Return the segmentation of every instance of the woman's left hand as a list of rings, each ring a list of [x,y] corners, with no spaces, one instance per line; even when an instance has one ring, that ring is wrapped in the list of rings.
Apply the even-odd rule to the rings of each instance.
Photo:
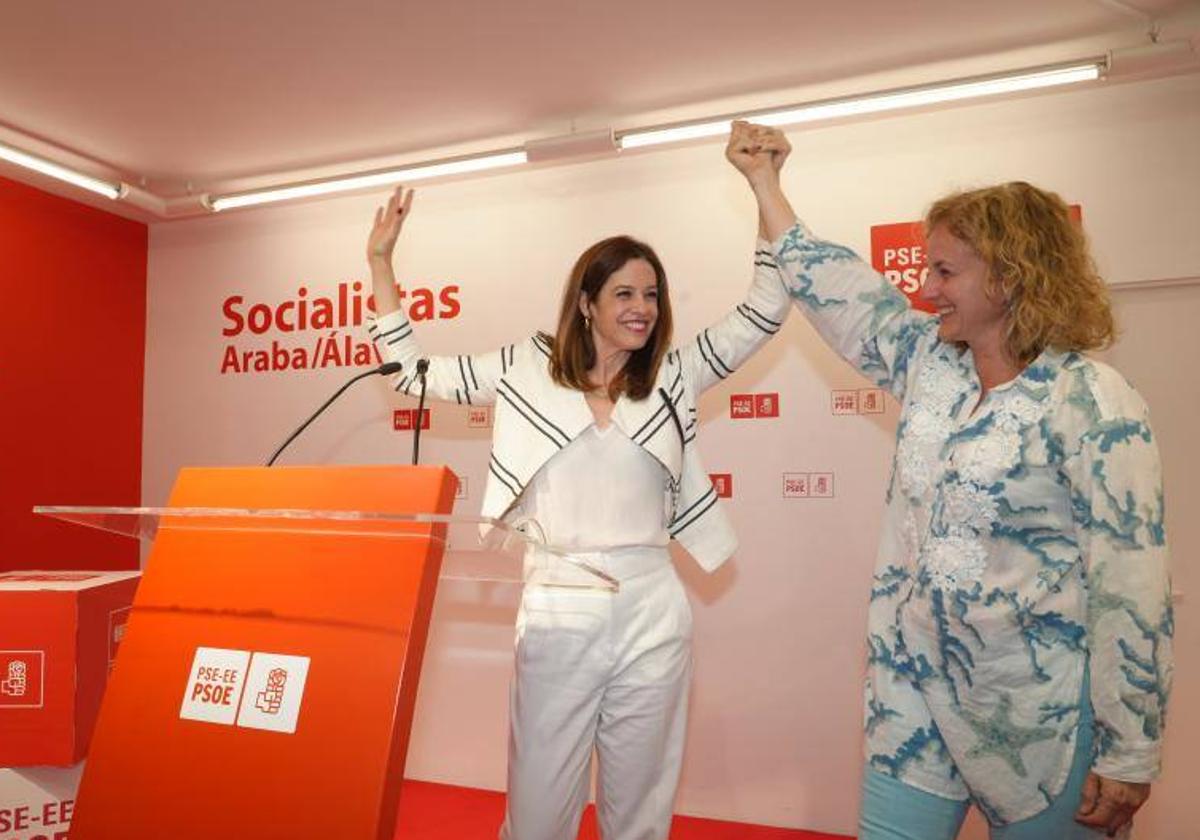
[[[1150,796],[1150,784],[1125,782],[1106,778],[1089,772],[1084,784],[1080,805],[1074,817],[1080,823],[1102,829],[1111,837],[1132,820],[1134,814]]]
[[[769,154],[773,168],[778,173],[783,167],[792,150],[790,143],[785,135],[780,129],[768,127],[761,127],[761,132],[759,136],[760,147],[762,151]]]
[[[413,189],[406,190],[401,186],[397,186],[392,193],[385,208],[377,208],[367,245],[368,262],[378,261],[390,265],[394,249],[402,227],[410,212],[413,196]]]
[[[785,135],[778,129],[735,120],[731,125],[731,131],[726,151],[726,158],[752,183],[759,178],[777,176],[791,151],[791,147]]]

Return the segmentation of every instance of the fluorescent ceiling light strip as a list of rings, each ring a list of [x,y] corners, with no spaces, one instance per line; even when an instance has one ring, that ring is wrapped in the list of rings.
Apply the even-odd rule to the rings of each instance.
[[[95,178],[0,143],[0,159],[99,194],[111,199],[116,200],[125,194],[124,184],[108,182]]]
[[[782,126],[889,111],[1099,79],[1106,64],[1103,58],[1070,64],[1032,69],[1007,74],[973,78],[817,102],[780,110],[751,113],[748,118],[767,125]],[[525,150],[509,150],[393,169],[213,197],[206,202],[215,211],[382,186],[519,165],[528,162]],[[627,149],[722,136],[729,132],[732,116],[663,127],[623,132],[618,135],[619,148]]]
[[[229,195],[212,198],[209,203],[214,211],[348,191],[445,176],[475,172],[527,163],[526,153],[522,150],[500,152],[473,157],[417,165],[408,167]]]
[[[779,111],[765,112],[749,115],[753,121],[772,126],[782,126],[900,109],[1094,80],[1101,76],[1101,60],[1092,61],[1050,69],[1030,71],[994,77],[937,84],[904,90],[851,97],[804,105]],[[622,149],[634,148],[720,136],[728,133],[731,119],[722,119],[623,133],[618,140]]]
[[[1058,71],[1005,78],[955,84],[888,94],[875,95],[849,100],[813,105],[767,115],[758,121],[771,125],[785,125],[848,116],[853,116],[891,110],[1041,88],[1097,79],[1099,75],[1098,66],[1094,64],[1068,71]]]

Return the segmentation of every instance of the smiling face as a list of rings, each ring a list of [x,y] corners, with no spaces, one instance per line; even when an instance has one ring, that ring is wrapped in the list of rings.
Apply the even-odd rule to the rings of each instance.
[[[658,320],[658,280],[654,269],[647,260],[634,257],[610,275],[594,298],[590,299],[585,292],[581,294],[579,302],[580,311],[591,320],[591,335],[598,359],[606,359],[617,353],[632,353],[646,345]]]
[[[935,306],[940,317],[938,336],[944,341],[966,343],[976,353],[982,350],[994,350],[1002,346],[1009,309],[1003,300],[992,297],[989,291],[990,266],[969,244],[955,236],[943,225],[934,225],[927,237],[928,275],[921,291],[922,298]]]

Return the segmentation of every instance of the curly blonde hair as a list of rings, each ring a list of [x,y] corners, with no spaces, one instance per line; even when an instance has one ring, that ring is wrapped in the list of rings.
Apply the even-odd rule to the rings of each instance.
[[[1068,206],[1060,196],[1023,182],[1009,183],[951,194],[935,202],[925,216],[926,233],[939,225],[972,247],[990,267],[989,293],[1008,303],[1005,345],[1010,357],[1024,366],[1031,363],[1047,346],[1059,351],[1080,351],[1108,347],[1116,333],[1107,287],[1095,268],[1081,226],[1072,220]]]

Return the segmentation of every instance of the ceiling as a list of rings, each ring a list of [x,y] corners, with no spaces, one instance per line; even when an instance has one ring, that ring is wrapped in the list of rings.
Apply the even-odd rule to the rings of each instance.
[[[0,140],[118,177],[164,199],[267,181],[279,182],[317,171],[350,171],[372,161],[515,137],[525,139],[564,134],[576,127],[645,125],[637,117],[823,85],[911,68],[1085,41],[1121,46],[1145,41],[1151,18],[1168,27],[1185,19],[1194,38],[1197,0],[757,0],[504,0],[500,2],[343,0],[339,4],[296,0],[104,0],[28,0],[5,3],[0,14]],[[2,174],[44,185],[9,167]]]

